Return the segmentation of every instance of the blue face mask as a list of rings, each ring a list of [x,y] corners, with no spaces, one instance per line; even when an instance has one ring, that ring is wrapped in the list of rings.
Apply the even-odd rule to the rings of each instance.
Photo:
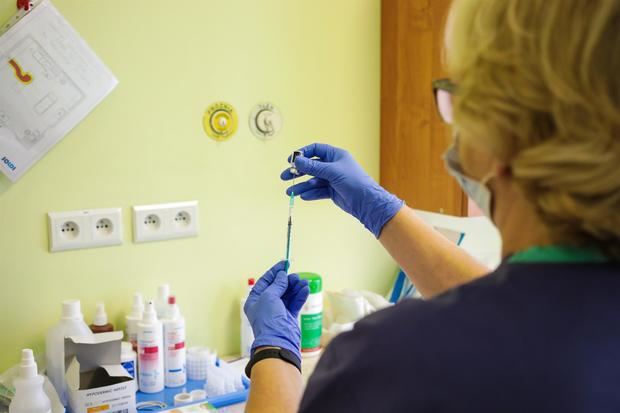
[[[481,210],[486,217],[492,220],[491,204],[492,206],[492,194],[487,184],[491,177],[486,178],[481,182],[474,180],[465,175],[459,159],[457,143],[455,143],[444,153],[443,158],[448,171],[457,181],[466,194],[468,195]]]

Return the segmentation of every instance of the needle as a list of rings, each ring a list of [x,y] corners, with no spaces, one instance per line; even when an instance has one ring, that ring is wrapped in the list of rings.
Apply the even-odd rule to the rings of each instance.
[[[287,230],[287,234],[286,257],[286,261],[285,270],[287,274],[290,267],[291,239],[292,235],[292,215],[294,204],[294,192],[291,192],[289,203],[289,210]]]
[[[285,271],[288,273],[290,266],[291,247],[292,237],[292,218],[294,203],[294,197],[295,195],[293,191],[291,191],[289,202],[289,209],[287,229],[286,261],[285,267]],[[294,151],[291,156],[289,160],[290,164],[290,171],[293,177],[292,182],[294,187],[296,178],[299,174],[295,166],[295,159],[299,156],[303,156],[303,151]]]

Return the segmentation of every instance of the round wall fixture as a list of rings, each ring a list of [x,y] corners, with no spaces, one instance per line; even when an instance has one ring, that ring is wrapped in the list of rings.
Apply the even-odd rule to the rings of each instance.
[[[217,141],[225,141],[231,138],[237,130],[238,122],[237,114],[233,106],[224,102],[218,102],[209,106],[206,111],[203,118],[203,127],[208,136]]]
[[[270,103],[261,103],[254,107],[249,118],[249,127],[253,134],[259,139],[266,140],[270,139],[276,136],[282,127],[282,118],[280,112],[277,107]]]

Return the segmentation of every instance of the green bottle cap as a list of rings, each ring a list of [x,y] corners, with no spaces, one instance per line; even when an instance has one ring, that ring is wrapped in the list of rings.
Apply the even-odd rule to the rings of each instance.
[[[322,279],[320,275],[315,273],[305,272],[303,273],[298,273],[301,279],[307,280],[309,285],[310,294],[320,293],[322,290]]]

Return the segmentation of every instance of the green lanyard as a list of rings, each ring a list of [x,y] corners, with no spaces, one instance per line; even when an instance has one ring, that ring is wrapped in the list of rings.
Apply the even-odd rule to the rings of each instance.
[[[600,263],[608,262],[609,260],[605,255],[598,250],[593,248],[583,248],[564,246],[555,246],[535,246],[525,250],[516,253],[508,259],[508,263]]]

